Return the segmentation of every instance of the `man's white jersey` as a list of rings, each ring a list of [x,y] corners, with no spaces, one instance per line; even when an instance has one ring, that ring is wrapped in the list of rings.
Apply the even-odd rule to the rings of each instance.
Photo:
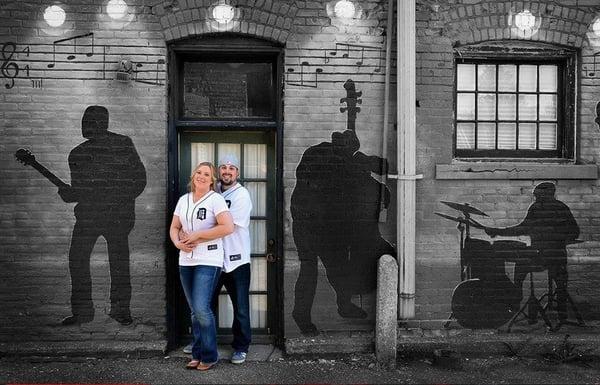
[[[251,262],[250,254],[251,254],[250,234],[249,230],[250,220],[250,215],[252,208],[252,203],[250,195],[247,189],[237,182],[235,185],[220,193],[225,200],[232,216],[234,225],[234,232],[224,237],[223,242],[225,253],[223,268],[224,273],[230,272],[242,265]]]
[[[174,214],[178,216],[184,231],[188,233],[200,230],[206,230],[214,227],[217,223],[216,216],[223,212],[228,210],[227,204],[221,195],[213,191],[210,191],[196,202],[193,202],[193,193],[189,193],[182,196],[177,203]],[[190,266],[203,265],[223,267],[224,249],[222,239],[217,239],[200,243],[189,253],[182,250],[179,253],[179,266]]]

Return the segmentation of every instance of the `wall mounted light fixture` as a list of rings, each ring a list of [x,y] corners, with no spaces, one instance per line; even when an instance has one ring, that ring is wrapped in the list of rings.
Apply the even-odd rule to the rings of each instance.
[[[354,17],[356,13],[356,8],[355,4],[351,1],[347,0],[340,0],[335,3],[334,8],[334,13],[336,17],[344,19],[349,19]]]
[[[220,24],[224,24],[228,23],[234,19],[235,13],[235,8],[228,4],[218,4],[213,7],[212,12],[212,16],[216,22]]]
[[[65,21],[66,17],[66,13],[59,5],[53,5],[46,8],[43,15],[44,19],[49,26],[54,27],[58,27],[62,25]]]
[[[600,37],[600,17],[598,17],[592,24],[592,30],[596,37]]]
[[[128,7],[127,3],[123,0],[109,0],[106,6],[106,11],[109,17],[115,20],[119,20],[124,18],[128,12]]]
[[[520,29],[525,31],[526,30],[530,30],[534,28],[536,23],[536,17],[528,10],[524,10],[515,15],[515,26]]]

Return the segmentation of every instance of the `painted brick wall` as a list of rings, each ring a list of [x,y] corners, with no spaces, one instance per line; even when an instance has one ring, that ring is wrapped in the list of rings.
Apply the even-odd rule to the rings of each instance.
[[[38,2],[24,1],[5,1],[0,6],[0,44],[3,50],[3,74],[0,95],[1,198],[0,275],[1,287],[0,342],[107,341],[161,342],[165,337],[165,215],[166,159],[165,42],[148,5],[141,1],[129,8],[137,15],[127,22],[117,23],[105,19],[101,1],[66,2],[67,19],[63,27],[50,28],[43,21],[44,5]],[[110,317],[110,278],[106,242],[100,237],[91,254],[92,296],[95,314],[93,322],[61,327],[60,320],[70,315],[70,278],[68,260],[69,246],[74,222],[74,203],[64,203],[57,193],[57,188],[32,168],[15,161],[15,152],[20,148],[30,149],[36,159],[64,181],[70,183],[68,157],[71,150],[85,140],[82,136],[82,118],[87,106],[102,105],[109,111],[109,131],[130,137],[146,170],[147,184],[135,203],[135,225],[129,236],[132,297],[130,306],[133,325],[121,325]],[[125,58],[149,71],[138,78],[148,83],[115,81],[118,61]],[[58,40],[93,32],[93,52],[91,36],[52,45]],[[91,210],[93,215],[109,214]],[[72,61],[66,58],[71,54],[76,55]]]

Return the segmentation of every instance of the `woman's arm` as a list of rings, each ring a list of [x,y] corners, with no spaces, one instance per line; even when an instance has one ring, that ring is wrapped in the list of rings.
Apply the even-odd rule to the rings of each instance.
[[[171,223],[169,232],[171,240],[176,247],[181,250],[187,252],[191,252],[194,246],[194,245],[184,243],[180,240],[179,235],[179,231],[183,228],[179,218],[177,215],[173,215],[173,218]]]
[[[189,234],[187,238],[183,240],[183,243],[191,246],[196,244],[200,241],[205,241],[212,240],[223,237],[230,234],[234,231],[234,226],[232,217],[229,211],[224,211],[216,216],[217,224],[213,227],[209,229],[196,231]],[[176,235],[178,238],[178,229]]]

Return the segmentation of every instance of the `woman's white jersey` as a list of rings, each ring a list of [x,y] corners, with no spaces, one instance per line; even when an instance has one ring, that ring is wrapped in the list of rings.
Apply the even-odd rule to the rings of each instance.
[[[193,202],[193,193],[188,193],[184,195],[178,200],[174,213],[179,217],[183,230],[188,233],[200,230],[205,230],[214,227],[217,223],[216,216],[225,211],[229,210],[224,198],[217,193],[211,190],[196,202]],[[222,238],[200,243],[190,252],[179,251],[179,266],[189,266],[204,265],[222,267],[224,258],[224,251]]]

